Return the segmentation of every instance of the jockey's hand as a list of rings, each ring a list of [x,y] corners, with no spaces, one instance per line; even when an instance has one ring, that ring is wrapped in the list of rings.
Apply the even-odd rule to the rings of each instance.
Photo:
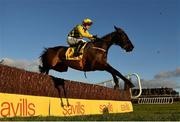
[[[98,36],[97,35],[93,35],[92,40],[94,41],[98,39]]]
[[[99,37],[97,35],[93,35],[93,38],[96,39]]]

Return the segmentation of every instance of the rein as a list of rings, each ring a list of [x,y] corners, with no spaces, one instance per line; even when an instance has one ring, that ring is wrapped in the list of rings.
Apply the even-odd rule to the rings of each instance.
[[[104,49],[99,47],[92,47],[95,49],[105,52],[108,52]],[[112,38],[112,33],[108,36],[110,36],[110,40],[112,40],[113,36]],[[102,37],[101,40],[103,40]]]
[[[93,48],[101,51],[106,52],[106,50],[102,48],[97,47],[93,47]]]

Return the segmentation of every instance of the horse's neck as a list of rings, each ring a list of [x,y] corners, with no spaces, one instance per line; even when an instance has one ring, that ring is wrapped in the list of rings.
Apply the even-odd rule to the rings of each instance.
[[[109,41],[111,41],[111,39],[114,35],[115,32],[110,32],[112,33],[107,34],[100,39],[103,39]]]
[[[112,33],[114,32],[110,33],[102,37],[100,41],[96,42],[95,45],[96,46],[100,48],[102,48],[108,51],[108,50],[113,43],[112,42],[112,37],[114,33]]]

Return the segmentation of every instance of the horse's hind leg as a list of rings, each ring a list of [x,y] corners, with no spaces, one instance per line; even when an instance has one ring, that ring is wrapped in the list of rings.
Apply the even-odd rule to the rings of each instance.
[[[39,65],[39,71],[42,73],[48,74],[50,69],[50,68],[44,65],[42,66]]]
[[[49,69],[47,69],[45,73],[48,74],[49,74]]]
[[[63,63],[59,63],[57,64],[53,67],[51,68],[53,69],[60,72],[66,72],[68,70],[68,66],[67,66]]]
[[[57,52],[51,49],[49,49],[48,52],[47,57],[48,63],[50,67],[54,67],[58,62],[60,62],[58,55],[59,55],[59,52]]]

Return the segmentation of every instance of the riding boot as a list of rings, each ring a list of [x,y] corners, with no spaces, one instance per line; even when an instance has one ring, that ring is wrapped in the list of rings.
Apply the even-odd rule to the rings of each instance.
[[[75,57],[80,55],[81,53],[80,54],[80,49],[81,49],[84,43],[83,42],[79,42],[77,46],[75,47],[74,51],[74,55]]]

